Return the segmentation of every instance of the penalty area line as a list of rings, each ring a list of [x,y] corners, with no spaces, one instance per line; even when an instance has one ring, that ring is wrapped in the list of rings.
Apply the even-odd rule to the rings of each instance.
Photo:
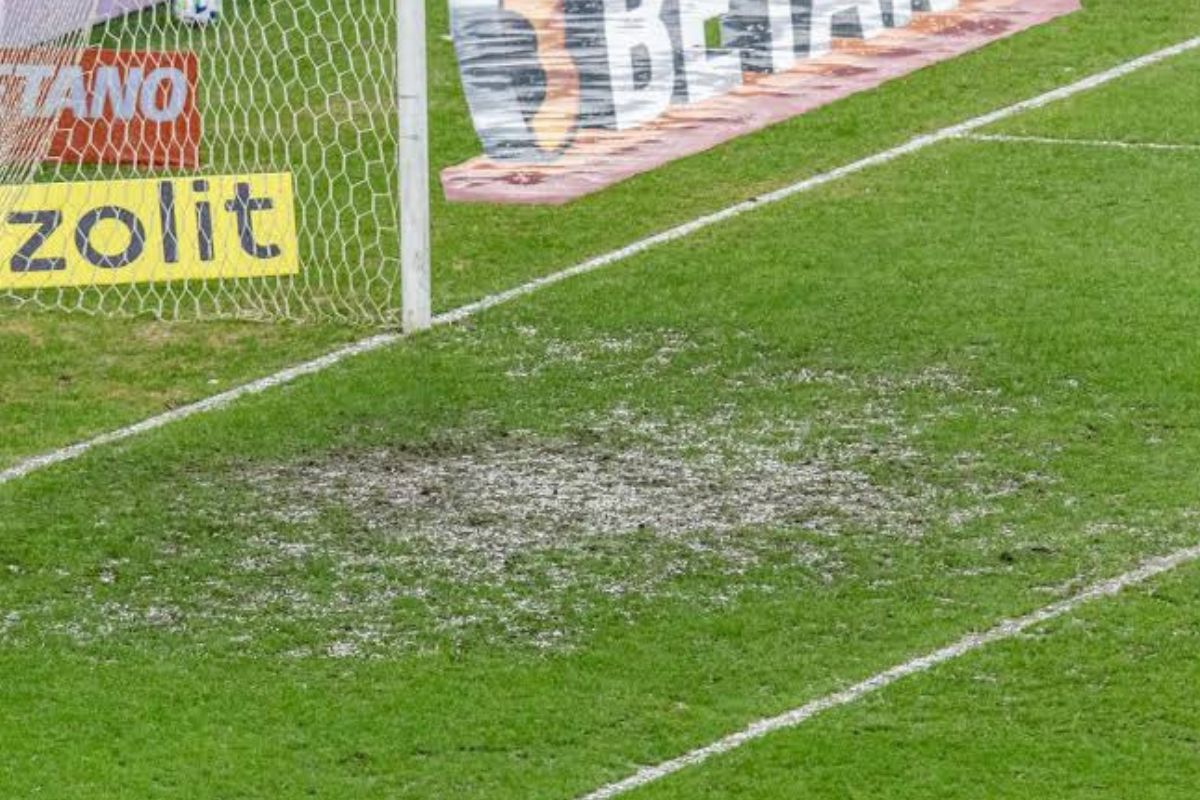
[[[436,316],[432,321],[435,326],[449,325],[562,282],[623,261],[664,244],[684,238],[722,222],[931,147],[945,141],[959,139],[989,125],[1033,109],[1037,109],[1106,84],[1179,55],[1200,48],[1200,37],[1195,37],[1116,66],[1048,92],[928,134],[919,135],[905,143],[760,196],[743,201],[555,273],[528,282]],[[248,396],[257,395],[309,375],[322,372],[349,358],[383,349],[405,338],[401,333],[380,334],[243,385],[61,449],[25,459],[0,472],[1,486],[52,466],[74,460],[99,447],[118,443],[188,418],[222,409]]]
[[[851,704],[902,679],[922,673],[992,644],[1014,638],[1032,628],[1068,614],[1091,602],[1116,596],[1125,589],[1138,585],[1200,559],[1200,546],[1194,546],[1163,556],[1149,559],[1134,569],[1119,576],[1095,583],[1072,596],[1017,618],[1002,621],[984,632],[968,634],[955,643],[900,664],[840,691],[820,698],[782,714],[754,722],[740,731],[660,764],[643,768],[626,778],[602,787],[584,796],[578,800],[609,800],[741,747],[776,732],[797,727],[826,711]]]
[[[1115,140],[1097,140],[1035,136],[972,133],[956,137],[962,140],[989,143],[1024,144],[1032,144],[1052,146],[1068,146],[1088,148],[1177,152],[1200,152],[1200,144],[1141,142],[1135,142]]]

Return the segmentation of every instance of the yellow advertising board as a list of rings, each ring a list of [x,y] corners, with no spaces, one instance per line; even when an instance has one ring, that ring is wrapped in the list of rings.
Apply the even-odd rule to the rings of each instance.
[[[289,173],[45,184],[10,189],[16,201],[6,204],[0,222],[0,289],[20,289],[263,277],[296,274],[300,266],[295,216],[293,179]]]

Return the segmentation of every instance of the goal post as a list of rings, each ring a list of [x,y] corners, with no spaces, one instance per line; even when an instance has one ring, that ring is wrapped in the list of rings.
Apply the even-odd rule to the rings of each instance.
[[[396,0],[398,29],[399,143],[399,156],[402,269],[402,327],[407,332],[419,331],[431,326],[431,278],[427,71],[427,50],[424,0]]]
[[[416,0],[0,0],[0,314],[6,309],[41,309],[177,320],[220,319],[348,323],[419,330],[431,324],[430,223],[425,6]],[[22,16],[49,21],[50,29],[30,35]]]

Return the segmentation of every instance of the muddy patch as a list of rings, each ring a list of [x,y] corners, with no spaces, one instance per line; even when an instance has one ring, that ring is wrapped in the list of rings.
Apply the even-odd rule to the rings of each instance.
[[[33,641],[49,632],[84,644],[132,635],[177,637],[181,646],[304,657],[360,658],[434,648],[502,644],[528,648],[569,649],[596,626],[632,619],[652,604],[681,601],[700,614],[736,601],[747,592],[773,592],[781,583],[819,586],[853,577],[843,560],[845,536],[914,544],[934,525],[961,526],[988,514],[1013,484],[979,477],[977,453],[935,466],[916,444],[928,418],[901,411],[904,396],[920,391],[1000,408],[1000,398],[976,391],[949,370],[932,370],[900,380],[865,379],[838,373],[799,371],[774,376],[773,389],[820,383],[850,397],[801,418],[764,417],[730,406],[697,421],[690,413],[656,417],[618,405],[555,434],[513,430],[499,436],[491,425],[447,434],[438,442],[317,454],[285,463],[231,465],[225,475],[204,478],[179,504],[180,534],[163,533],[162,551],[151,561],[105,562],[87,576],[66,576],[74,595],[70,615],[50,601],[4,620],[0,639]],[[686,341],[669,340],[597,345],[597,350],[635,350],[649,362],[687,350]],[[752,388],[763,376],[746,373],[737,382]]]
[[[902,461],[915,455],[901,430],[836,444],[816,436],[807,421],[749,428],[731,412],[701,424],[639,419],[619,407],[571,437],[545,437],[527,431],[475,441],[466,436],[421,450],[379,448],[245,471],[238,479],[253,492],[255,512],[241,516],[240,527],[254,531],[226,580],[231,584],[268,582],[269,588],[240,613],[283,605],[290,617],[316,620],[353,619],[338,647],[310,649],[311,654],[359,655],[423,641],[423,627],[451,640],[500,640],[538,647],[568,647],[596,615],[631,613],[641,603],[683,597],[699,611],[727,604],[746,591],[762,590],[774,572],[804,573],[812,582],[829,583],[842,573],[835,540],[848,530],[912,541],[921,536],[940,491],[924,484],[884,485],[855,464],[861,458]],[[297,576],[316,574],[330,592],[296,594]]]
[[[876,485],[862,471],[805,454],[803,432],[792,432],[770,444],[750,445],[719,433],[675,439],[655,447],[640,444],[617,447],[597,442],[542,438],[520,431],[499,440],[423,453],[379,449],[246,475],[246,481],[260,492],[276,521],[299,524],[317,519],[323,510],[340,509],[380,537],[402,541],[424,541],[440,548],[501,558],[531,548],[554,547],[580,538],[613,537],[641,530],[672,539],[700,532],[728,533],[756,526],[797,525],[833,533],[846,524],[913,536],[913,500]]]

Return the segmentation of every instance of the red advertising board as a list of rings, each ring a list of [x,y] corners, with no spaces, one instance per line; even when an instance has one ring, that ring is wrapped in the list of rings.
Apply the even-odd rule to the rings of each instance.
[[[605,0],[451,0],[455,44],[466,98],[484,152],[481,156],[441,171],[443,190],[450,201],[541,204],[564,203],[681,158],[788,119],[1079,10],[1080,0],[719,0]],[[720,21],[720,47],[710,41],[713,20]]]
[[[54,120],[55,129],[46,159],[59,162],[119,164],[148,168],[193,168],[199,166],[203,126],[196,95],[199,70],[196,54],[179,52],[117,51],[92,48],[85,51],[77,64],[40,63],[28,53],[5,52],[0,64],[0,104],[5,115],[19,115],[29,121],[28,131],[43,129],[37,122]]]

